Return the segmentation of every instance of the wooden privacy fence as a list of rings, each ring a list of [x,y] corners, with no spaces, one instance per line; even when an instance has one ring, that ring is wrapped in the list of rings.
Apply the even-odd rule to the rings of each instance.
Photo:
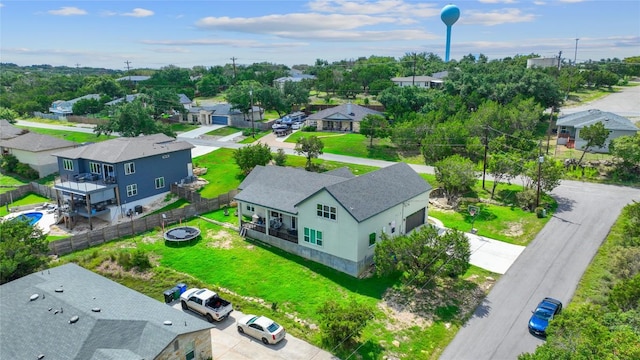
[[[199,215],[200,214],[220,209],[221,207],[230,205],[238,191],[233,190],[225,194],[221,194],[217,198],[209,199],[200,197],[198,193],[181,188],[172,184],[171,192],[175,193],[191,202],[191,204],[181,208],[169,210],[160,214],[150,214],[143,217],[134,218],[130,221],[126,221],[89,232],[72,236],[67,238],[55,241],[49,243],[49,255],[64,255],[69,253],[105,243],[122,237],[136,235],[154,229],[160,229],[163,225],[168,226]],[[192,198],[198,198],[198,201],[192,201],[182,195]],[[175,186],[176,192],[173,191]],[[162,215],[166,215],[164,219]]]
[[[21,198],[30,193],[35,193],[48,198],[52,200],[52,202],[56,202],[57,198],[57,194],[55,190],[51,187],[33,182],[19,187],[15,189],[5,193],[0,194],[0,206],[5,206],[11,203],[16,200]]]

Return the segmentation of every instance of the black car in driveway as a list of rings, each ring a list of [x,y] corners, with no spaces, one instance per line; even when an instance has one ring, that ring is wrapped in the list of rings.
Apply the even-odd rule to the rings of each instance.
[[[529,332],[537,336],[546,337],[546,330],[550,321],[562,311],[563,304],[559,300],[549,297],[545,297],[537,306],[531,317],[528,324]]]

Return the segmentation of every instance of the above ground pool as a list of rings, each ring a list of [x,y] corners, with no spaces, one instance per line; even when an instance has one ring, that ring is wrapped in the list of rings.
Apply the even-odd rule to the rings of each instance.
[[[39,212],[27,212],[29,213],[24,213],[17,216],[16,217],[15,219],[25,220],[29,221],[29,225],[33,225],[36,223],[43,217],[43,213]]]

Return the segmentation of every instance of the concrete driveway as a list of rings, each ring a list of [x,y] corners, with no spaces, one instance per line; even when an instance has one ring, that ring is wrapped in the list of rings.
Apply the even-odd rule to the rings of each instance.
[[[245,315],[241,312],[234,309],[230,317],[218,323],[214,323],[215,327],[211,330],[212,334],[212,344],[213,358],[217,360],[253,360],[257,359],[266,360],[337,360],[339,359],[328,352],[305,342],[287,333],[285,339],[274,345],[265,345],[261,341],[243,334],[238,333],[235,321]],[[177,311],[183,311],[178,300],[170,305]],[[199,319],[204,319],[199,315],[190,311],[185,312]]]

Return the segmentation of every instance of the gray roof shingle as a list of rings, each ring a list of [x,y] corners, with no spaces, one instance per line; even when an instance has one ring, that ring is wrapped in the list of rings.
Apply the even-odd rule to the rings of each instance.
[[[312,120],[332,120],[353,121],[360,122],[365,116],[370,114],[383,115],[381,112],[358,105],[349,103],[350,104],[344,104],[334,107],[325,109],[313,114],[309,115],[307,119]]]
[[[0,286],[0,359],[36,358],[39,353],[50,359],[153,359],[179,335],[209,329],[213,325],[157,301],[74,264],[70,263],[32,274]],[[76,323],[69,322],[74,315],[80,317]],[[30,301],[32,294],[38,294],[38,299]],[[171,321],[173,325],[164,325],[164,321]],[[92,309],[101,309],[97,313]]]
[[[238,188],[242,191],[235,196],[236,200],[242,201],[293,214],[298,214],[297,205],[303,202],[315,193],[325,190],[330,194],[359,222],[423,193],[429,191],[432,187],[406,163],[398,163],[361,176],[347,175],[348,170],[342,170],[324,173],[314,173],[294,168],[271,166],[257,166],[246,178]]]
[[[173,138],[163,134],[155,134],[146,136],[132,137],[121,137],[76,148],[52,154],[55,156],[71,159],[82,159],[100,161],[111,163],[116,163],[162,154],[194,148],[194,145],[184,141],[177,141]]]
[[[8,120],[2,119],[0,119],[0,139],[3,140],[10,139],[23,134],[27,132],[27,130],[20,128],[17,127],[11,124]]]
[[[611,130],[621,130],[636,131],[640,130],[628,119],[622,116],[609,112],[604,112],[597,109],[591,109],[589,110],[583,111],[568,115],[558,119],[556,125],[559,126],[563,126],[581,128],[592,125],[599,122],[603,123],[606,129]]]
[[[359,222],[363,221],[390,208],[415,197],[432,189],[431,185],[427,182],[408,165],[404,163],[399,163],[359,176],[349,180],[328,186],[326,190]]]
[[[8,148],[33,152],[38,152],[75,147],[79,144],[77,143],[48,135],[30,132],[24,134],[2,142],[2,146]]]

